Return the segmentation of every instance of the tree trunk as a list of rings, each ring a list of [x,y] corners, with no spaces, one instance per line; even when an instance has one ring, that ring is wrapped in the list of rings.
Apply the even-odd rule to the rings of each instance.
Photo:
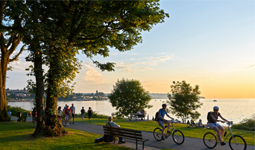
[[[57,117],[57,107],[58,101],[56,89],[60,88],[59,87],[58,82],[59,79],[56,78],[59,72],[57,68],[59,67],[57,62],[57,57],[55,57],[54,56],[53,61],[50,62],[50,67],[48,77],[48,87],[47,92],[46,111],[46,123],[45,123],[47,130],[48,133],[46,134],[53,136],[59,136],[65,133],[66,133],[66,131],[63,127],[59,121]]]
[[[34,69],[36,81],[36,91],[35,96],[36,94],[35,100],[36,98],[37,117],[37,124],[36,129],[33,135],[36,137],[40,135],[44,134],[43,125],[45,113],[44,115],[44,88],[43,77],[42,60],[42,56],[41,51],[40,53],[38,49],[38,52],[34,53]]]
[[[0,83],[1,87],[0,92],[0,121],[9,121],[10,119],[10,118],[7,112],[7,106],[6,95],[5,97],[6,93],[5,87],[2,87],[3,83],[3,76],[2,76],[3,74],[2,67],[0,69]],[[0,65],[1,66],[3,65]]]
[[[37,36],[34,36],[33,39],[33,44],[31,44],[31,48],[33,53],[34,65],[34,70],[36,81],[36,89],[35,96],[37,112],[37,125],[34,133],[32,135],[36,137],[42,135],[45,133],[44,130],[44,120],[45,116],[44,107],[44,80],[42,64],[43,64],[42,59],[42,52],[40,48],[40,45],[39,40]],[[35,24],[33,31],[36,32],[38,26],[35,25],[38,24],[37,16],[38,18],[37,5],[37,1],[34,1],[33,4],[33,20]],[[35,32],[34,35],[37,35]]]

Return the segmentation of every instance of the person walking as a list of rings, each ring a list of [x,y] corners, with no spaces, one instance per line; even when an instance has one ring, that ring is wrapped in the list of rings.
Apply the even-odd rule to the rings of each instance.
[[[81,110],[82,121],[84,122],[85,110],[83,106]]]
[[[69,123],[68,123],[70,118],[71,110],[71,108],[70,110],[68,105],[65,110],[66,120],[66,125],[69,125]]]
[[[61,106],[59,106],[58,109],[58,120],[62,119],[61,118]]]
[[[70,107],[72,115],[73,120],[73,124],[74,124],[75,112],[75,108],[73,103],[71,107]]]
[[[92,110],[90,106],[88,112],[89,122],[90,122],[93,111]]]
[[[8,114],[10,118],[11,121],[12,114],[13,113],[9,110],[8,109]]]

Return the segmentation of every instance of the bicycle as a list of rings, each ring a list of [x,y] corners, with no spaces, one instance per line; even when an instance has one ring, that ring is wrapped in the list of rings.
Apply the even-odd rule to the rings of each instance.
[[[185,139],[184,135],[180,130],[176,130],[173,124],[174,123],[176,122],[173,122],[172,124],[172,128],[170,128],[171,130],[169,132],[165,131],[165,139],[167,139],[171,134],[172,136],[172,138],[175,143],[179,145],[183,144],[183,143]],[[156,127],[153,132],[154,137],[157,141],[161,141],[162,139],[161,140],[162,136],[162,129],[158,127]],[[167,126],[165,126],[165,130],[167,130]]]
[[[225,130],[224,137],[225,137],[223,141],[224,143],[227,140],[228,136],[231,136],[229,140],[229,145],[232,150],[246,150],[247,145],[245,140],[243,139],[244,138],[238,135],[234,135],[232,132],[231,127],[233,123],[232,121],[228,123],[227,123],[228,127],[229,128]],[[215,148],[217,144],[219,141],[217,142],[216,132],[214,135],[212,132],[208,132],[206,133],[205,133],[203,137],[203,141],[206,147],[210,148],[211,149]],[[227,132],[229,129],[230,133],[228,135]],[[225,123],[227,122],[222,121],[220,122]]]

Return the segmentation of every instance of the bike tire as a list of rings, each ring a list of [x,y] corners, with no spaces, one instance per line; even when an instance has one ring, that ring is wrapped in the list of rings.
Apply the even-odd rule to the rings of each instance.
[[[153,134],[154,138],[158,141],[159,141],[163,140],[161,139],[162,135],[162,129],[158,127],[154,129]]]
[[[185,140],[184,134],[179,130],[175,130],[172,135],[173,140],[176,144],[180,145],[183,144],[183,143]]]
[[[203,141],[204,145],[210,149],[211,149],[215,148],[217,144],[217,140],[216,136],[212,133],[210,132],[206,132],[208,133],[205,133],[203,137]],[[210,146],[209,144],[210,142]]]
[[[230,146],[231,150],[235,150],[238,149],[238,150],[246,150],[247,146],[246,142],[243,137],[239,136],[239,135],[233,135],[233,137],[230,137],[230,139],[229,139],[229,146]],[[243,145],[238,146],[238,148],[236,147],[236,145],[239,145],[235,143],[235,140],[237,140],[238,139],[238,141],[241,141],[242,142],[241,144]],[[233,139],[234,136],[235,140]],[[234,141],[232,142],[232,140]],[[236,144],[236,145],[233,144]],[[239,143],[240,144],[240,143]],[[235,148],[234,147],[235,147]]]

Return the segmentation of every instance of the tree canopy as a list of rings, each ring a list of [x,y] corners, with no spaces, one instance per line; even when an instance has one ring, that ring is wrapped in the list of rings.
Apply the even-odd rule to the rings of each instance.
[[[44,91],[44,87],[47,87],[46,113],[46,126],[56,131],[54,127],[58,126],[57,121],[57,97],[61,96],[66,91],[70,91],[68,85],[74,79],[80,68],[79,62],[76,56],[79,50],[94,62],[96,66],[103,71],[114,71],[115,62],[108,62],[104,63],[93,60],[93,56],[100,55],[104,57],[109,57],[110,48],[114,48],[123,52],[131,49],[137,44],[142,42],[141,31],[150,31],[154,25],[164,22],[164,18],[169,17],[163,10],[159,8],[159,0],[155,0],[145,1],[141,0],[133,1],[44,1],[12,1],[8,2],[8,7],[6,7],[9,17],[10,22],[16,19],[23,23],[18,26],[10,26],[7,24],[0,24],[0,31],[11,31],[19,34],[24,37],[22,41],[27,44],[30,54],[26,59],[33,62],[33,66],[30,66],[31,75],[34,75],[36,79],[36,84],[30,83],[36,94],[36,105],[38,113],[37,134],[42,128],[42,122],[44,113],[44,102],[43,97]],[[43,63],[48,69],[45,73],[42,67]],[[11,17],[14,13],[19,15],[15,17]],[[9,8],[12,7],[16,7],[15,11]]]
[[[178,117],[180,117],[184,123],[185,123],[187,119],[191,118],[194,120],[199,119],[197,118],[201,115],[200,114],[196,109],[201,107],[203,105],[202,104],[199,99],[199,93],[200,95],[199,87],[197,84],[194,88],[189,84],[185,82],[187,81],[181,81],[183,82],[176,81],[178,82],[173,82],[173,85],[169,86],[171,87],[171,93],[168,94],[169,101],[168,99],[167,102],[170,106],[170,112],[177,116]]]
[[[148,91],[147,91],[143,88],[141,84],[138,80],[134,80],[122,79],[123,80],[118,80],[114,86],[113,87],[112,93],[108,96],[113,107],[116,107],[117,112],[117,116],[127,116],[130,114],[136,113],[139,109],[140,110],[147,108],[150,108],[149,101],[150,103],[151,98]]]

